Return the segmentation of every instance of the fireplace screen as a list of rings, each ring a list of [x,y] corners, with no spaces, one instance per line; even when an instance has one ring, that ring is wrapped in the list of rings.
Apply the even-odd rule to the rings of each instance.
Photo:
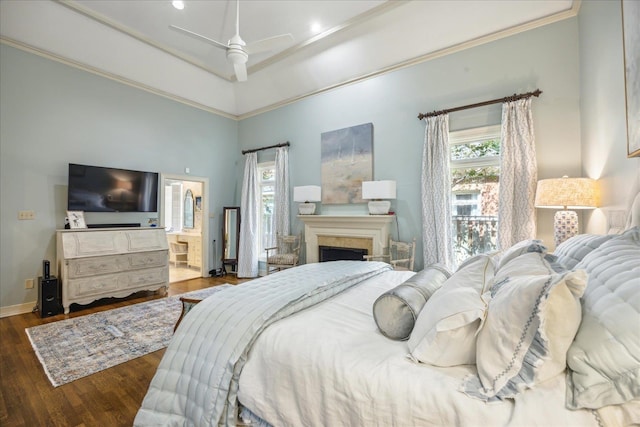
[[[319,261],[323,262],[341,260],[353,260],[364,261],[363,255],[368,255],[368,249],[350,248],[339,247],[325,246],[319,246]]]

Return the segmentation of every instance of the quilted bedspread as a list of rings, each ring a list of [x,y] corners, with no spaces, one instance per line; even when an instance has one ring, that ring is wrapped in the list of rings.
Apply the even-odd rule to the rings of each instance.
[[[195,425],[200,426],[235,425],[236,419],[237,394],[239,377],[253,343],[265,328],[276,321],[327,299],[356,284],[391,269],[387,264],[378,262],[338,261],[327,263],[309,264],[290,269],[217,292],[194,307],[184,319],[165,353],[134,422],[135,426],[162,425]]]

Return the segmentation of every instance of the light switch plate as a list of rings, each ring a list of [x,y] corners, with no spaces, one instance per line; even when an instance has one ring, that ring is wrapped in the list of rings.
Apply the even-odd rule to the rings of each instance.
[[[22,210],[24,211],[19,211],[18,215],[18,219],[21,220],[31,220],[35,219],[35,212],[32,210]]]

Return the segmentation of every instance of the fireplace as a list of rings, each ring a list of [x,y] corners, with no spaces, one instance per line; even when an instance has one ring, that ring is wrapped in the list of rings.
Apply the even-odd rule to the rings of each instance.
[[[306,263],[319,262],[320,246],[365,250],[367,255],[379,255],[386,252],[390,230],[390,225],[395,216],[391,215],[354,215],[350,216],[308,215],[299,215],[298,217],[305,225],[305,247]]]
[[[349,260],[364,261],[363,255],[368,255],[368,250],[359,248],[351,248],[328,246],[319,246],[319,262],[324,262],[342,260]]]

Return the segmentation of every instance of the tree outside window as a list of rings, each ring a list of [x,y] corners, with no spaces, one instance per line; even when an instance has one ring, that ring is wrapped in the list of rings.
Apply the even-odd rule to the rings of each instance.
[[[471,256],[495,250],[497,246],[498,202],[500,174],[499,166],[500,142],[500,126],[494,126],[460,131],[450,133],[452,202],[453,238],[456,264],[458,265]]]

